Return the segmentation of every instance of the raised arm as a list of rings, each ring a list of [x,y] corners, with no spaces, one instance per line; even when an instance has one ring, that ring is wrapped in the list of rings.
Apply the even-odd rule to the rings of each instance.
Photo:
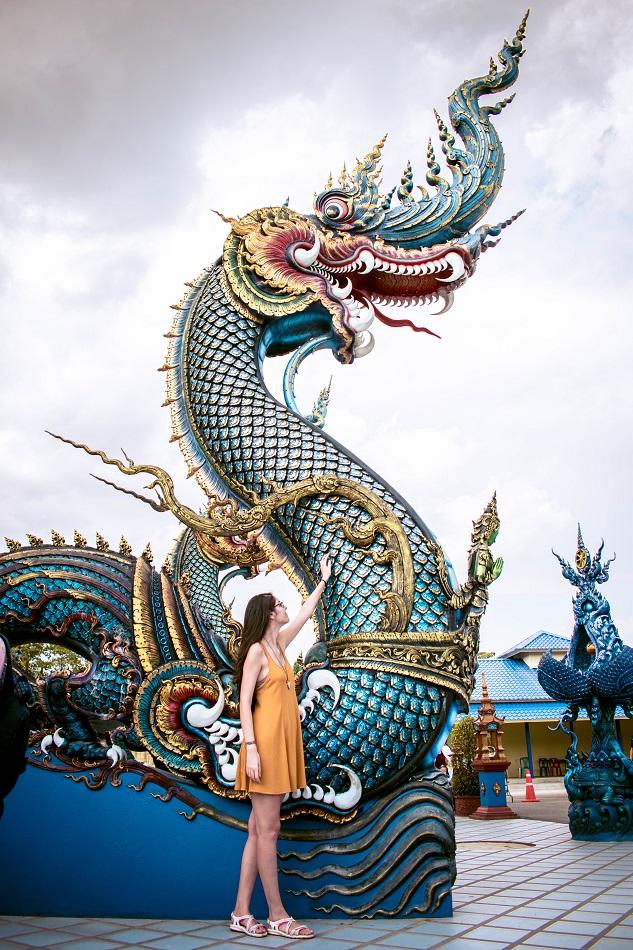
[[[251,704],[256,685],[265,657],[261,644],[255,643],[249,649],[244,664],[240,692],[240,718],[243,735],[243,742],[246,746],[246,771],[248,776],[255,781],[259,781],[261,777],[261,765],[255,739]]]
[[[320,569],[322,578],[313,591],[304,602],[301,607],[295,618],[283,627],[281,629],[279,633],[279,643],[284,650],[289,644],[295,638],[309,618],[313,615],[319,600],[331,575],[331,560],[329,555],[325,555],[320,562]]]

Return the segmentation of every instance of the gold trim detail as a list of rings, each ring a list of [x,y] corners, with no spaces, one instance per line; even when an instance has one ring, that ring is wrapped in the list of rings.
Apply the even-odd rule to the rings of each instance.
[[[177,606],[173,586],[165,574],[161,572],[160,579],[161,593],[166,621],[171,641],[179,659],[187,660],[195,658],[188,642],[178,614]]]
[[[144,673],[149,674],[162,664],[162,657],[155,639],[152,613],[150,604],[151,592],[151,566],[142,558],[137,558],[135,566],[132,593],[132,616],[135,648],[139,656]]]
[[[476,657],[477,630],[464,626],[455,631],[437,634],[421,631],[376,631],[341,636],[327,643],[327,649],[331,668],[353,668],[370,669],[403,675],[450,689],[468,703],[472,686],[473,655]]]
[[[233,291],[224,267],[220,265],[219,281],[223,294],[225,295],[232,309],[253,323],[263,324],[264,319],[256,313],[248,309],[236,295]]]
[[[405,631],[412,611],[415,579],[412,554],[404,528],[390,506],[372,490],[352,480],[329,474],[317,474],[283,487],[271,480],[267,481],[272,490],[264,498],[242,488],[242,492],[251,507],[243,511],[232,498],[223,498],[207,490],[208,501],[206,514],[200,514],[182,503],[175,496],[173,479],[164,469],[155,465],[136,464],[126,457],[126,462],[109,457],[102,451],[60,436],[54,437],[101,459],[104,464],[114,466],[124,475],[148,474],[154,478],[148,488],[156,491],[157,498],[149,498],[114,485],[119,490],[132,495],[160,512],[171,511],[181,523],[192,529],[196,535],[214,539],[250,535],[263,529],[277,509],[286,505],[298,506],[305,498],[317,496],[340,496],[348,499],[369,513],[370,521],[358,527],[342,516],[333,517],[319,516],[327,524],[340,527],[345,537],[357,547],[366,550],[375,564],[386,564],[392,568],[391,589],[377,591],[385,605],[385,611],[378,629]],[[369,550],[377,535],[383,535],[387,549],[381,552]]]

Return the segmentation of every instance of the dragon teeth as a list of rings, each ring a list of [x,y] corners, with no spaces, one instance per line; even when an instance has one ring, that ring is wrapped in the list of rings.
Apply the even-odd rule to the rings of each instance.
[[[352,330],[357,333],[361,331],[365,331],[371,324],[374,320],[375,316],[375,311],[372,304],[369,300],[365,306],[354,300],[355,307],[348,306],[349,318],[349,324]]]
[[[363,250],[358,256],[357,261],[357,265],[362,265],[363,269],[360,273],[369,273],[373,270],[377,263],[369,250]]]
[[[462,256],[455,252],[451,252],[446,255],[445,262],[447,264],[451,267],[451,275],[445,278],[437,278],[447,282],[453,282],[462,277],[465,273],[465,265]]]
[[[322,268],[320,264],[313,265],[312,269],[321,271],[325,274],[346,274],[350,272],[357,272],[361,274],[367,274],[374,270],[406,276],[425,276],[443,273],[447,276],[438,276],[437,280],[447,283],[455,282],[464,275],[466,270],[462,256],[454,251],[448,252],[444,257],[422,263],[401,262],[391,260],[376,259],[368,249],[363,249],[353,262],[339,265],[332,264],[327,268]]]

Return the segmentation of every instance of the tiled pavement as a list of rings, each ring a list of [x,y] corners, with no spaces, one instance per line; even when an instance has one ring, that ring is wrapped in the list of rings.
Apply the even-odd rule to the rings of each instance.
[[[566,824],[521,819],[487,822],[457,819],[458,877],[452,896],[455,910],[453,918],[359,921],[319,920],[312,922],[318,936],[307,945],[313,950],[350,950],[370,947],[397,950],[503,950],[508,947],[517,950],[579,950],[590,947],[602,950],[633,950],[633,843],[573,842]],[[263,950],[289,944],[284,938],[267,937],[260,941],[230,933],[224,921],[184,920],[155,920],[4,917],[0,919],[0,947],[4,950],[27,950],[34,947],[51,947],[57,950],[123,950],[138,946],[155,950],[221,950],[260,945]]]

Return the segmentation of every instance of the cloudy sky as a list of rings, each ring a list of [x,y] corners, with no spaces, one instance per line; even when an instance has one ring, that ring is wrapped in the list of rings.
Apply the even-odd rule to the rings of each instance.
[[[174,475],[180,496],[197,505],[201,500],[170,437],[161,373],[171,312],[184,283],[219,255],[227,228],[209,209],[233,215],[284,201],[305,212],[328,175],[390,133],[384,152],[384,185],[396,184],[408,157],[422,182],[427,137],[434,133],[433,106],[446,114],[446,98],[462,79],[480,74],[525,12],[518,0],[323,0],[318,6],[301,1],[24,0],[1,6],[0,294],[2,305],[2,535],[24,540],[26,532],[102,533],[115,544],[123,531],[138,553],[149,540],[160,565],[178,528],[174,522],[92,480],[95,463],[43,434],[49,428],[117,454],[121,445],[135,460],[161,464]],[[633,643],[633,570],[631,492],[631,268],[624,249],[630,244],[633,119],[632,15],[629,0],[612,0],[607,9],[587,0],[535,0],[514,103],[496,119],[506,153],[505,185],[486,221],[500,221],[524,206],[527,212],[484,257],[441,324],[441,341],[379,326],[374,352],[347,368],[323,352],[302,368],[297,392],[306,411],[332,372],[334,380],[328,431],[364,459],[407,498],[437,535],[463,580],[471,526],[496,488],[503,527],[495,551],[507,561],[482,627],[482,648],[500,651],[541,629],[570,634],[572,593],[549,549],[573,556],[578,519],[592,549],[604,536],[607,552],[618,551],[607,592],[620,632]],[[271,365],[268,379],[275,392],[282,367]],[[271,585],[273,578],[254,581],[247,594]]]

